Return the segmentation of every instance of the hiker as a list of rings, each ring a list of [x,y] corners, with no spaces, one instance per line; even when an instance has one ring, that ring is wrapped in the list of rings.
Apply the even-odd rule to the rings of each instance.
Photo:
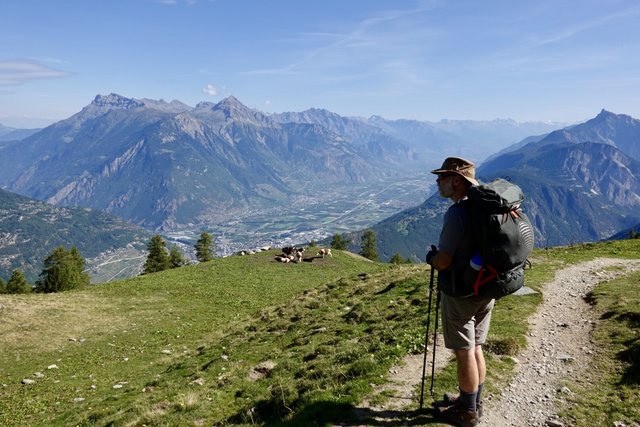
[[[446,395],[443,401],[434,402],[435,415],[443,421],[458,426],[476,426],[482,413],[482,402],[481,398],[485,379],[486,369],[482,348],[487,336],[491,315],[495,300],[491,298],[475,296],[472,289],[464,288],[462,277],[474,250],[467,209],[462,201],[466,199],[468,189],[473,185],[480,185],[475,177],[475,165],[466,159],[450,157],[444,160],[441,168],[432,171],[437,177],[437,184],[440,195],[454,201],[445,214],[438,247],[432,246],[426,257],[428,263],[438,271],[438,289],[441,294],[442,328],[445,347],[454,351],[457,364],[457,372],[459,391],[459,396]]]

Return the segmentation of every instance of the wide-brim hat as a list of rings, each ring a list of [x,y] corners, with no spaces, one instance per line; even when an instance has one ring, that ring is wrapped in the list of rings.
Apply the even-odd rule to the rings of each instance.
[[[453,157],[449,157],[444,160],[441,168],[430,171],[434,174],[450,174],[450,173],[459,175],[473,185],[479,185],[479,183],[475,177],[475,164],[463,158]]]

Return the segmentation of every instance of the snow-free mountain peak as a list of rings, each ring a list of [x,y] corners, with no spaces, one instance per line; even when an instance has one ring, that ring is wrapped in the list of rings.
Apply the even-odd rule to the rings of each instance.
[[[83,109],[84,114],[88,114],[93,116],[97,116],[107,112],[120,110],[125,111],[133,111],[145,109],[150,109],[172,114],[178,114],[192,109],[193,108],[179,101],[175,100],[168,102],[161,99],[155,100],[146,98],[140,99],[128,98],[115,93],[111,93],[107,95],[102,95],[98,94],[90,104]]]
[[[170,102],[167,102],[162,99],[158,100],[144,98],[140,100],[147,108],[149,108],[165,112],[178,114],[187,111],[192,110],[192,107],[177,100],[174,100]]]
[[[230,119],[238,121],[258,122],[262,122],[267,119],[267,116],[262,112],[252,109],[241,103],[238,99],[233,96],[229,96],[213,106],[213,110],[224,112],[225,119]]]
[[[90,105],[91,106],[99,108],[112,109],[118,109],[131,110],[137,108],[143,107],[144,103],[138,100],[132,98],[128,98],[114,93],[107,95],[97,95],[94,99]]]

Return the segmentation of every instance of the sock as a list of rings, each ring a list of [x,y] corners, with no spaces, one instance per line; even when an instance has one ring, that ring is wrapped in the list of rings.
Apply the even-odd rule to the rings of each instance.
[[[465,392],[461,389],[460,390],[459,401],[462,407],[472,412],[474,412],[477,410],[476,403],[478,392],[469,393]]]
[[[480,383],[482,384],[479,384],[476,398],[476,405],[482,401],[481,397],[483,389],[484,383]]]

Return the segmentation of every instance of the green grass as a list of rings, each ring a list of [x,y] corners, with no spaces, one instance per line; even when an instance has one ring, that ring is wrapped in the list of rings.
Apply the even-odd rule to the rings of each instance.
[[[374,263],[338,250],[334,257],[297,264],[274,263],[272,251],[244,257],[238,256],[62,294],[0,296],[0,334],[3,343],[0,358],[0,425],[121,426],[164,425],[323,425],[350,417],[352,408],[384,380],[389,368],[407,354],[423,352],[428,273],[427,265],[394,265]],[[542,297],[535,295],[500,299],[493,316],[488,357],[490,392],[496,392],[513,374],[513,362],[507,356],[526,344],[526,317],[534,311]],[[552,278],[556,268],[597,256],[639,257],[640,247],[636,241],[535,251],[533,268],[527,271],[527,284],[536,289]],[[452,365],[436,378],[436,394],[455,389],[455,370]],[[420,421],[435,423],[428,415],[420,414]],[[33,379],[35,384],[21,384],[24,378]]]
[[[567,381],[564,385],[571,391],[563,407],[563,414],[574,426],[614,425],[615,421],[629,425],[640,420],[640,295],[638,287],[640,280],[640,272],[625,277],[598,285],[592,292],[590,297],[600,318],[593,337],[597,351],[594,359],[588,369],[585,377]]]
[[[234,372],[238,369],[236,357],[246,361],[262,358],[252,352],[261,348],[266,353],[272,353],[270,340],[253,345],[245,350],[227,347],[239,332],[241,342],[247,342],[257,332],[246,329],[250,323],[257,323],[251,329],[260,329],[271,313],[265,309],[284,310],[289,302],[330,283],[366,282],[359,278],[391,271],[391,266],[372,263],[356,256],[338,252],[333,257],[308,263],[284,264],[272,261],[274,253],[262,253],[245,257],[234,257],[63,294],[18,296],[2,295],[0,302],[4,307],[0,313],[3,350],[0,359],[0,425],[51,425],[127,423],[146,418],[192,418],[194,405],[203,409],[195,412],[204,419],[216,419],[218,410],[210,413],[212,395],[216,395],[220,372],[210,377],[215,362],[199,360],[203,357],[218,358],[226,365],[218,368]],[[269,323],[271,328],[287,327],[291,320],[275,316]],[[204,375],[208,385],[193,387],[189,375]],[[22,378],[33,379],[36,371],[45,375],[32,385],[21,385]],[[195,363],[187,373],[184,366]],[[208,364],[209,368],[201,372],[201,365]],[[221,356],[226,352],[228,363]],[[230,400],[244,401],[233,396]],[[46,368],[57,364],[57,369]]]

